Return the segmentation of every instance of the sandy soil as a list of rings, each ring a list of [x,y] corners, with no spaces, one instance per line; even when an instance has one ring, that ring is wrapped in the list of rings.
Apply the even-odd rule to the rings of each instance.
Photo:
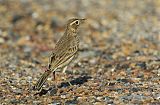
[[[0,3],[0,81],[0,105],[7,105],[16,104],[25,105],[44,105],[48,104],[53,105],[60,105],[64,104],[69,105],[75,105],[79,104],[84,105],[104,105],[108,104],[113,105],[138,104],[145,104],[156,105],[160,104],[160,0],[123,0],[123,2],[118,0],[72,0],[74,1],[66,0],[28,0],[1,0]],[[69,66],[65,74],[61,72],[56,72],[56,80],[55,82],[51,75],[43,88],[42,92],[38,92],[31,90],[43,72],[43,66],[47,65],[49,55],[54,47],[57,40],[63,35],[66,21],[73,17],[78,17],[87,18],[87,22],[81,27],[79,33],[81,40],[78,58],[71,64]],[[69,86],[65,79],[71,82],[73,86]],[[54,88],[56,83],[59,88]]]

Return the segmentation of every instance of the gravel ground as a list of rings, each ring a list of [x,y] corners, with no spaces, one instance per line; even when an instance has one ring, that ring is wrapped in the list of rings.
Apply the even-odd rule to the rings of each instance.
[[[113,105],[138,104],[160,105],[160,0],[89,0],[21,0],[0,0],[0,78],[0,105],[7,105],[15,104],[26,105],[47,105],[45,104],[59,105],[63,104],[70,105],[74,105],[78,104],[85,105],[104,105],[108,104]],[[57,40],[63,35],[66,21],[73,17],[78,17],[87,18],[87,22],[82,26],[79,32],[81,39],[79,54],[78,58],[69,66],[65,74],[61,72],[56,72],[56,80],[55,82],[51,75],[40,93],[32,90],[32,88],[43,72],[43,66],[46,66],[48,61],[48,57],[54,47]],[[69,80],[73,86],[69,86],[65,79]],[[55,84],[58,84],[58,88],[55,88]]]

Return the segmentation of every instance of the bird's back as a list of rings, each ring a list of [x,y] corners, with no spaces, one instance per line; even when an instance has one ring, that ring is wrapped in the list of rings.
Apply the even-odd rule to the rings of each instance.
[[[60,55],[66,52],[69,52],[67,51],[73,48],[77,48],[73,51],[73,53],[78,50],[79,42],[79,38],[76,34],[76,36],[71,35],[67,34],[69,35],[63,35],[60,39],[56,44],[54,52],[56,55]]]
[[[50,64],[49,69],[51,66],[51,69],[54,69],[55,67],[59,68],[60,67],[59,65],[61,65],[61,66],[62,67],[68,64],[74,57],[73,56],[77,55],[74,53],[77,53],[79,45],[79,38],[76,34],[75,36],[69,34],[65,34],[65,36],[64,34],[56,44],[55,48],[51,55],[49,62],[49,66]],[[61,64],[65,62],[66,61],[68,61],[68,63],[66,63],[63,65],[62,66]],[[70,59],[71,57],[72,59]]]

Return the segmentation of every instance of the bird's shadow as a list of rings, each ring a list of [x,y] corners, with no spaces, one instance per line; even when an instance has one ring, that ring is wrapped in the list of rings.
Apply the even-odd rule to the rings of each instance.
[[[62,82],[61,84],[56,87],[58,88],[56,88],[53,86],[46,90],[47,89],[43,89],[39,92],[34,95],[37,95],[41,96],[47,94],[49,92],[53,94],[56,94],[57,90],[64,87],[68,87],[71,85],[67,82]],[[70,84],[73,85],[79,85],[83,84],[89,80],[87,79],[91,79],[93,77],[86,75],[82,75],[84,76],[80,76],[68,82],[72,83]]]

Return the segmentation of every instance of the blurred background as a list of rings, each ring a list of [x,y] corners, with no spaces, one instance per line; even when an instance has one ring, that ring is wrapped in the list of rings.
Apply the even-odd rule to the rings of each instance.
[[[86,18],[87,20],[85,24],[80,29],[79,34],[81,38],[79,57],[72,63],[68,69],[68,73],[77,76],[85,74],[91,75],[93,79],[91,81],[86,87],[91,87],[97,83],[97,86],[103,87],[105,90],[100,90],[104,93],[99,100],[105,103],[112,99],[106,97],[113,96],[113,94],[105,91],[106,86],[109,78],[110,81],[119,80],[119,78],[137,78],[137,76],[144,79],[147,86],[151,87],[147,80],[159,87],[160,85],[156,84],[158,78],[160,65],[158,61],[160,54],[160,0],[102,0],[28,0],[0,0],[0,73],[1,79],[0,81],[2,85],[0,91],[1,96],[0,101],[8,104],[32,103],[33,98],[27,98],[28,87],[34,84],[43,72],[42,67],[47,65],[49,56],[57,41],[63,34],[65,29],[65,25],[68,19],[75,17]],[[157,103],[156,97],[160,95],[149,93],[153,96],[147,95],[147,100],[149,97],[149,102],[153,101],[154,98]],[[120,96],[111,100],[113,101],[117,99],[117,103],[123,103],[123,97]],[[146,98],[137,101],[131,99],[132,102],[142,101],[146,102]],[[84,102],[82,99],[76,100],[77,103]],[[142,82],[135,79],[131,82]],[[61,83],[62,82],[61,77],[57,77]],[[40,102],[46,102],[44,97]],[[148,78],[154,79],[156,81],[148,80]],[[72,89],[80,94],[77,89]],[[27,93],[22,95],[22,90]],[[96,96],[90,92],[90,96]],[[126,95],[125,92],[118,94]],[[89,90],[94,91],[96,90],[86,88]],[[54,84],[50,80],[48,83]],[[145,72],[143,70],[152,70]],[[48,102],[52,102],[51,98]],[[62,75],[60,72],[58,75]],[[20,99],[22,101],[16,101]],[[13,98],[15,96],[18,98]],[[151,88],[154,89],[159,89],[155,88]],[[89,98],[88,102],[90,102]]]

